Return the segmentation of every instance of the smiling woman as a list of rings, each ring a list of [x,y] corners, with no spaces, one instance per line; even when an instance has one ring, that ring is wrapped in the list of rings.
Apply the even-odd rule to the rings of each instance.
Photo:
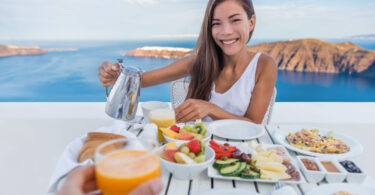
[[[246,45],[250,39],[254,29],[255,23],[255,14],[252,2],[251,0],[210,0],[207,6],[196,48],[196,55],[188,56],[162,68],[146,72],[142,76],[142,87],[147,87],[171,81],[188,76],[191,77],[186,101],[175,109],[177,122],[181,122],[192,121],[198,119],[208,120],[227,119],[238,119],[251,121],[257,123],[261,123],[268,107],[275,85],[277,73],[277,69],[274,60],[269,56],[259,53],[248,51]],[[99,72],[98,76],[102,83],[106,87],[112,85],[116,79],[119,68],[119,64],[113,64],[109,62],[103,62],[99,68]]]

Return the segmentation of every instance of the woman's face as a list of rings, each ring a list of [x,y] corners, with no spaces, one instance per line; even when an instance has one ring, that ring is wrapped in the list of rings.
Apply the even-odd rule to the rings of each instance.
[[[218,46],[222,49],[223,53],[229,56],[235,55],[245,47],[249,39],[249,33],[253,30],[255,18],[249,19],[248,20],[248,16],[240,3],[234,0],[227,0],[217,5],[215,9],[213,14],[212,27],[212,34],[213,38]]]

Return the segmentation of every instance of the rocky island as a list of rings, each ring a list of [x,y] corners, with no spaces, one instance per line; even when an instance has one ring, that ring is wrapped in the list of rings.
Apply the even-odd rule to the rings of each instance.
[[[32,55],[45,54],[47,51],[40,48],[36,46],[28,47],[17,46],[11,45],[0,45],[0,57],[5,57],[19,55]]]
[[[42,49],[37,46],[25,46],[5,45],[1,45],[0,43],[0,57],[4,57],[20,55],[37,55],[44,54],[48,52],[55,52],[72,51],[76,51],[79,49],[73,48],[60,48]]]
[[[192,54],[193,53],[193,49],[184,48],[172,47],[153,47],[145,46],[147,47],[138,48],[134,50],[128,52],[124,55],[122,56],[128,56],[145,57],[149,57],[160,58],[171,59],[184,57]]]
[[[336,73],[359,74],[375,78],[375,51],[362,48],[350,42],[336,43],[332,43],[316,39],[302,39],[300,40],[294,40],[262,43],[248,47],[249,50],[256,52],[258,51],[269,55],[273,57],[277,65],[280,70],[313,72]],[[125,55],[129,56],[167,58],[178,58],[190,55],[195,51],[191,49],[181,48],[174,49],[172,48],[156,47],[143,47],[129,52]]]

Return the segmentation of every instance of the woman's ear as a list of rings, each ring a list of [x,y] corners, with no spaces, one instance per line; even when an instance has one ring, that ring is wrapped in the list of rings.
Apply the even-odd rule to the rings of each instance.
[[[250,27],[249,25],[250,29],[250,33],[251,32],[254,30],[256,18],[255,14],[253,14],[249,20]]]

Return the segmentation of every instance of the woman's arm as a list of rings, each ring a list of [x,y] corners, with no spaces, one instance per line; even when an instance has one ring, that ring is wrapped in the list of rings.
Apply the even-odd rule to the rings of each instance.
[[[194,59],[196,57],[192,56],[187,56],[168,65],[164,67],[149,71],[142,74],[142,79],[141,83],[142,87],[147,87],[157,85],[163,83],[169,82],[175,80],[188,76]]]
[[[265,113],[266,113],[271,100],[275,85],[277,77],[277,67],[273,58],[267,55],[262,54],[259,59],[260,67],[258,65],[259,71],[257,71],[259,76],[256,77],[256,81],[249,106],[245,115],[245,117],[249,119],[253,122],[258,124],[262,123]]]
[[[223,119],[234,119],[245,120],[260,124],[261,123],[268,108],[272,95],[276,81],[277,75],[277,68],[273,59],[266,55],[261,55],[259,60],[259,64],[257,68],[256,81],[249,106],[246,112],[245,116],[241,116],[235,115],[226,111],[220,107],[207,101],[194,99],[189,99],[175,110],[176,114],[176,121],[179,122],[194,121],[192,120],[200,119],[208,115],[214,120]]]
[[[196,58],[193,54],[192,56],[188,56],[174,62],[164,67],[149,71],[142,74],[141,85],[143,87],[147,87],[167,82],[179,79],[188,76],[191,67],[194,59]],[[98,69],[98,77],[104,87],[107,87],[114,84],[118,76],[118,71],[121,69],[118,63],[103,62]]]

